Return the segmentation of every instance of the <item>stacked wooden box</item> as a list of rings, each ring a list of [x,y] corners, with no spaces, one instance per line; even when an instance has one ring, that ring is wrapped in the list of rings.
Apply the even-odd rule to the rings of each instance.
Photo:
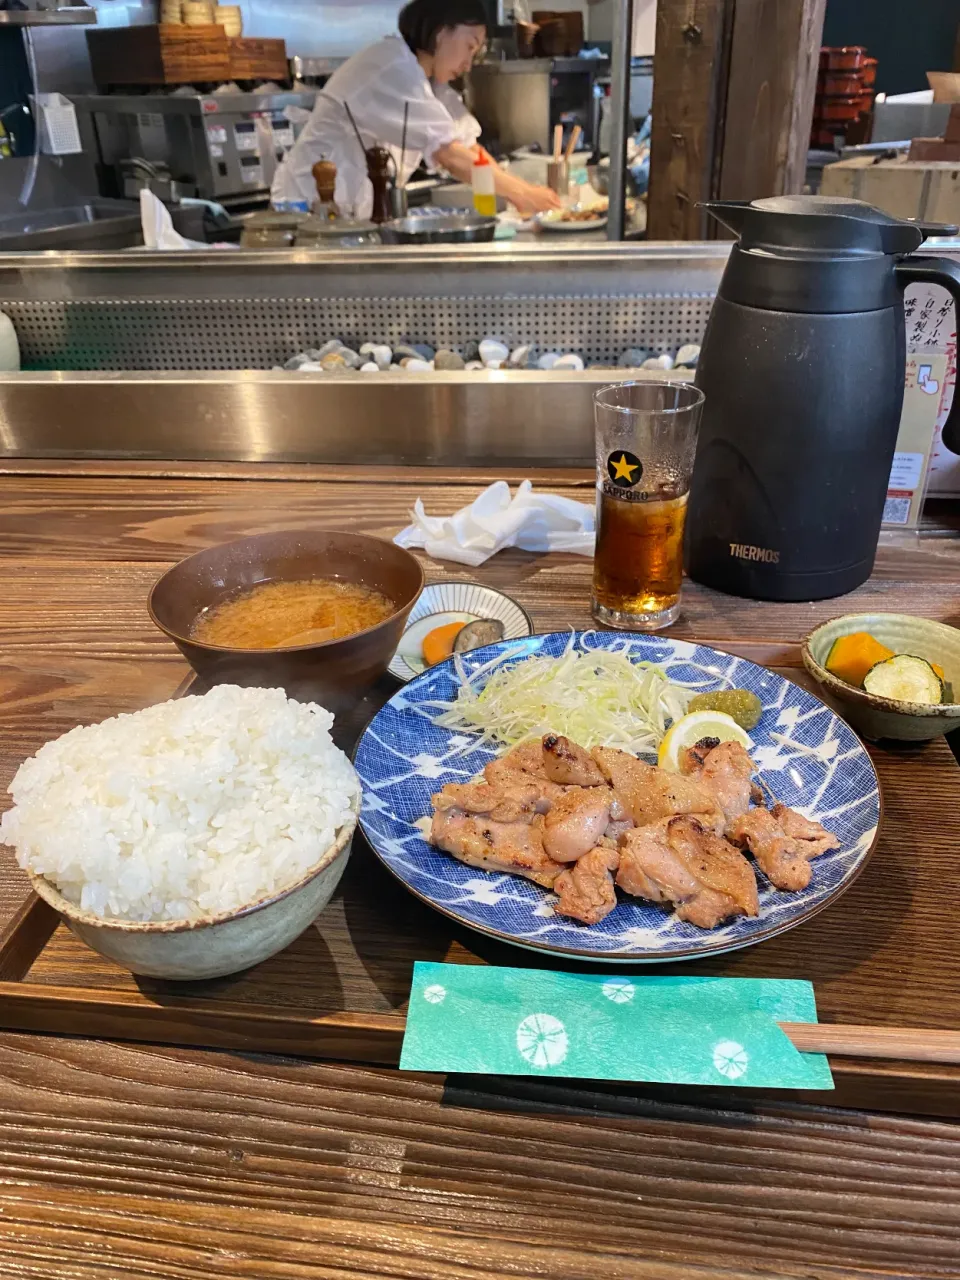
[[[96,29],[86,32],[93,77],[101,92],[133,85],[162,87],[167,85],[220,83],[231,80],[263,80],[286,81],[289,75],[285,45],[283,39],[229,38],[221,24],[201,25],[160,24]]]
[[[943,138],[914,138],[910,143],[909,160],[914,161],[955,164],[960,163],[960,102],[951,108]]]

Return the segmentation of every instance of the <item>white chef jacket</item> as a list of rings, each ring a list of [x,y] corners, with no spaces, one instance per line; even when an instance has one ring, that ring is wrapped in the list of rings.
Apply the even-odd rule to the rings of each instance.
[[[311,167],[320,159],[331,160],[337,167],[335,199],[343,215],[366,219],[372,212],[372,186],[367,175],[366,161],[342,103],[348,104],[366,148],[376,144],[388,147],[400,171],[404,102],[409,103],[404,166],[397,179],[404,183],[424,159],[431,165],[436,151],[455,139],[472,147],[482,131],[478,122],[467,110],[460,96],[447,85],[433,87],[413,52],[400,36],[389,36],[353,56],[332,75],[318,95],[310,117],[295,144],[275,173],[271,194],[273,201],[314,201],[317,193]]]

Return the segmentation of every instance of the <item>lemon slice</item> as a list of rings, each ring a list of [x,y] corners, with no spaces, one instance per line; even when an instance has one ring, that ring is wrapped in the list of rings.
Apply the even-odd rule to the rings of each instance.
[[[668,771],[679,772],[682,753],[704,738],[715,738],[721,741],[737,741],[748,751],[752,745],[749,735],[729,714],[708,710],[702,710],[686,714],[674,723],[664,736],[658,751],[658,766]]]

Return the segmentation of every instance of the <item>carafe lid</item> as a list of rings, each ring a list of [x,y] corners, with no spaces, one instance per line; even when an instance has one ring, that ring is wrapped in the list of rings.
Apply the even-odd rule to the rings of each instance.
[[[743,202],[707,202],[704,207],[738,237],[720,288],[721,296],[749,305],[788,311],[833,313],[871,310],[893,304],[893,270],[895,259],[916,251],[927,235],[952,235],[958,228],[897,218],[862,201],[823,195],[784,195]]]
[[[737,235],[743,248],[796,249],[833,249],[839,251],[896,254],[912,253],[928,235],[952,235],[958,227],[900,219],[862,201],[834,196],[785,195],[765,198],[749,202],[709,202],[704,205],[714,217]]]

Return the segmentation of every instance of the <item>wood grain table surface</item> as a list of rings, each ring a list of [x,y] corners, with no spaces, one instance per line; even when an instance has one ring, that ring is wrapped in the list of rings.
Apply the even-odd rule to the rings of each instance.
[[[402,1074],[395,1071],[261,1056],[0,1033],[0,1277],[288,1278],[402,1277],[407,1280],[476,1280],[480,1277],[622,1278],[960,1276],[960,1130],[956,1123],[774,1101],[746,1104],[733,1089],[713,1108],[632,1087]],[[67,728],[170,696],[185,675],[185,664],[146,618],[145,593],[167,565],[200,546],[266,529],[318,524],[392,536],[419,495],[431,513],[450,514],[498,474],[401,469],[8,462],[0,472],[0,788],[5,788],[21,759]],[[799,641],[817,622],[842,612],[880,608],[960,621],[960,542],[953,537],[884,536],[873,579],[843,601],[785,605],[746,603],[688,584],[675,636],[709,642],[796,673]],[[468,577],[504,587],[529,609],[539,630],[589,624],[589,560],[506,551],[477,570],[425,561],[430,579]],[[905,752],[899,788],[886,801],[907,815],[919,807],[935,815],[941,835],[913,853],[934,868],[956,852],[960,838],[960,772],[945,742]],[[941,966],[945,993],[960,982],[955,902],[944,900]],[[0,868],[0,926],[25,897],[25,883],[6,850]],[[589,475],[542,471],[535,484],[592,499]],[[907,938],[886,994],[895,1009],[902,977],[928,940]],[[903,858],[904,892],[936,894],[936,877]],[[857,921],[853,918],[827,945],[857,949]],[[864,913],[882,901],[860,898]]]

